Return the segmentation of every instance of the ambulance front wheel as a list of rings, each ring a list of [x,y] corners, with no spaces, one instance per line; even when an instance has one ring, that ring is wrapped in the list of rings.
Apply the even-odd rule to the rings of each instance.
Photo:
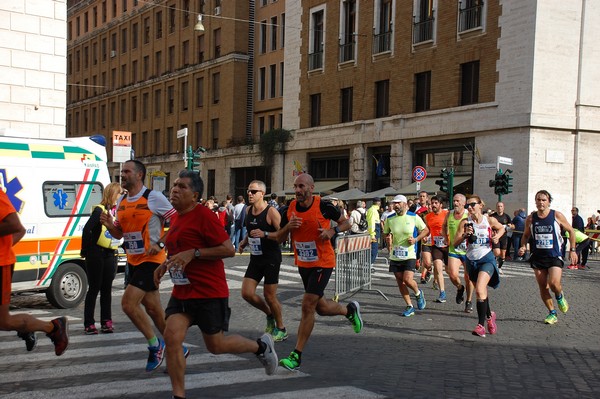
[[[54,275],[49,288],[46,292],[47,299],[54,307],[64,309],[73,308],[80,304],[84,299],[88,288],[88,282],[86,274],[83,268],[73,263],[65,263],[58,268]]]

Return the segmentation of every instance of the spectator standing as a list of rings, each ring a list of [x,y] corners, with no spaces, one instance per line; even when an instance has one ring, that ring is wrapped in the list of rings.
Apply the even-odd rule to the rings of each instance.
[[[381,234],[381,230],[379,210],[381,205],[381,199],[378,197],[373,198],[371,207],[367,211],[366,215],[368,227],[367,226],[368,232],[371,238],[371,265],[374,264],[377,257],[378,251],[378,244]]]
[[[237,202],[234,207],[233,214],[234,223],[232,240],[235,250],[237,251],[240,242],[246,235],[245,219],[246,213],[246,207],[244,197],[240,195],[237,198]]]
[[[99,334],[95,324],[94,314],[97,297],[100,292],[101,333],[112,333],[113,329],[111,305],[112,291],[112,285],[117,269],[116,251],[121,242],[111,236],[107,229],[100,221],[100,215],[104,212],[110,212],[112,216],[116,216],[116,203],[122,192],[120,183],[114,182],[109,184],[104,188],[101,203],[93,207],[91,215],[84,227],[82,233],[82,241],[81,256],[85,258],[85,265],[89,286],[84,305],[84,331],[86,335]]]
[[[574,229],[578,230],[583,233],[585,233],[585,224],[583,219],[579,214],[579,210],[576,206],[571,209],[572,219],[572,226]]]
[[[356,204],[356,208],[351,211],[350,217],[352,225],[350,230],[351,234],[359,234],[366,233],[367,230],[364,225],[361,227],[361,220],[366,221],[365,209],[363,208],[362,201],[358,200]]]
[[[526,216],[525,209],[521,208],[515,211],[515,215],[512,220],[513,228],[512,241],[513,239],[513,259],[520,261],[524,258],[518,254],[521,240],[525,227]]]

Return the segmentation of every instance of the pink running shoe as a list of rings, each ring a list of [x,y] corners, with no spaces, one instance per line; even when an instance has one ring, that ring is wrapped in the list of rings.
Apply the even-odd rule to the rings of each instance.
[[[483,325],[479,324],[478,324],[472,332],[473,335],[476,335],[481,337],[485,337],[485,329]]]
[[[491,317],[487,319],[487,327],[488,333],[492,335],[496,333],[497,332],[496,317],[496,313],[492,311],[491,313]]]

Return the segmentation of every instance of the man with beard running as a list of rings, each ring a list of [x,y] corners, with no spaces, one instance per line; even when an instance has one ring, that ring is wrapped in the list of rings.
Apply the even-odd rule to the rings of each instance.
[[[440,291],[439,297],[435,301],[441,303],[446,303],[446,296],[444,278],[443,274],[444,266],[448,261],[448,243],[446,239],[446,235],[443,230],[443,225],[449,210],[442,209],[442,199],[436,195],[431,198],[431,211],[425,215],[425,222],[430,232],[429,239],[429,249],[433,263],[434,274],[434,278]]]
[[[296,177],[294,181],[295,200],[291,202],[285,214],[282,215],[282,228],[273,234],[277,236],[278,240],[284,241],[291,232],[292,249],[294,247],[295,262],[303,282],[305,292],[302,299],[300,323],[298,329],[296,346],[290,355],[280,361],[280,365],[289,370],[295,370],[300,367],[302,352],[312,332],[315,322],[315,312],[322,316],[344,315],[352,325],[355,333],[360,333],[363,325],[358,301],[352,301],[346,307],[324,297],[324,292],[331,276],[336,263],[334,250],[331,241],[332,237],[340,232],[349,230],[351,226],[350,220],[345,218],[339,209],[330,202],[321,200],[320,196],[313,195],[314,181],[311,175],[305,173]],[[337,226],[331,228],[331,221],[337,222]]]

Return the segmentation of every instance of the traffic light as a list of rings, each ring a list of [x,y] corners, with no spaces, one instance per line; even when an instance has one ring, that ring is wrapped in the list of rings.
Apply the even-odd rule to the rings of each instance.
[[[514,192],[512,191],[513,185],[512,183],[513,177],[509,175],[512,173],[512,170],[508,169],[507,169],[502,176],[502,183],[501,187],[502,193],[500,194],[508,194]]]
[[[199,153],[207,151],[203,147],[199,147],[198,151],[193,151],[192,146],[189,146],[186,152],[187,160],[187,167],[186,165],[187,170],[195,170],[199,171],[201,154]]]
[[[494,179],[489,181],[489,186],[493,188],[494,188],[494,192],[496,195],[500,195],[504,194],[503,191],[504,179],[502,169],[499,169],[496,173]]]
[[[441,170],[440,175],[441,179],[434,181],[439,187],[440,191],[446,193],[448,197],[449,208],[452,209],[453,207],[453,200],[452,202],[453,194],[453,190],[454,168],[449,170],[445,168]]]
[[[442,169],[440,175],[441,179],[435,181],[435,182],[439,187],[440,191],[447,193],[448,193],[449,189],[449,173],[446,168]]]

